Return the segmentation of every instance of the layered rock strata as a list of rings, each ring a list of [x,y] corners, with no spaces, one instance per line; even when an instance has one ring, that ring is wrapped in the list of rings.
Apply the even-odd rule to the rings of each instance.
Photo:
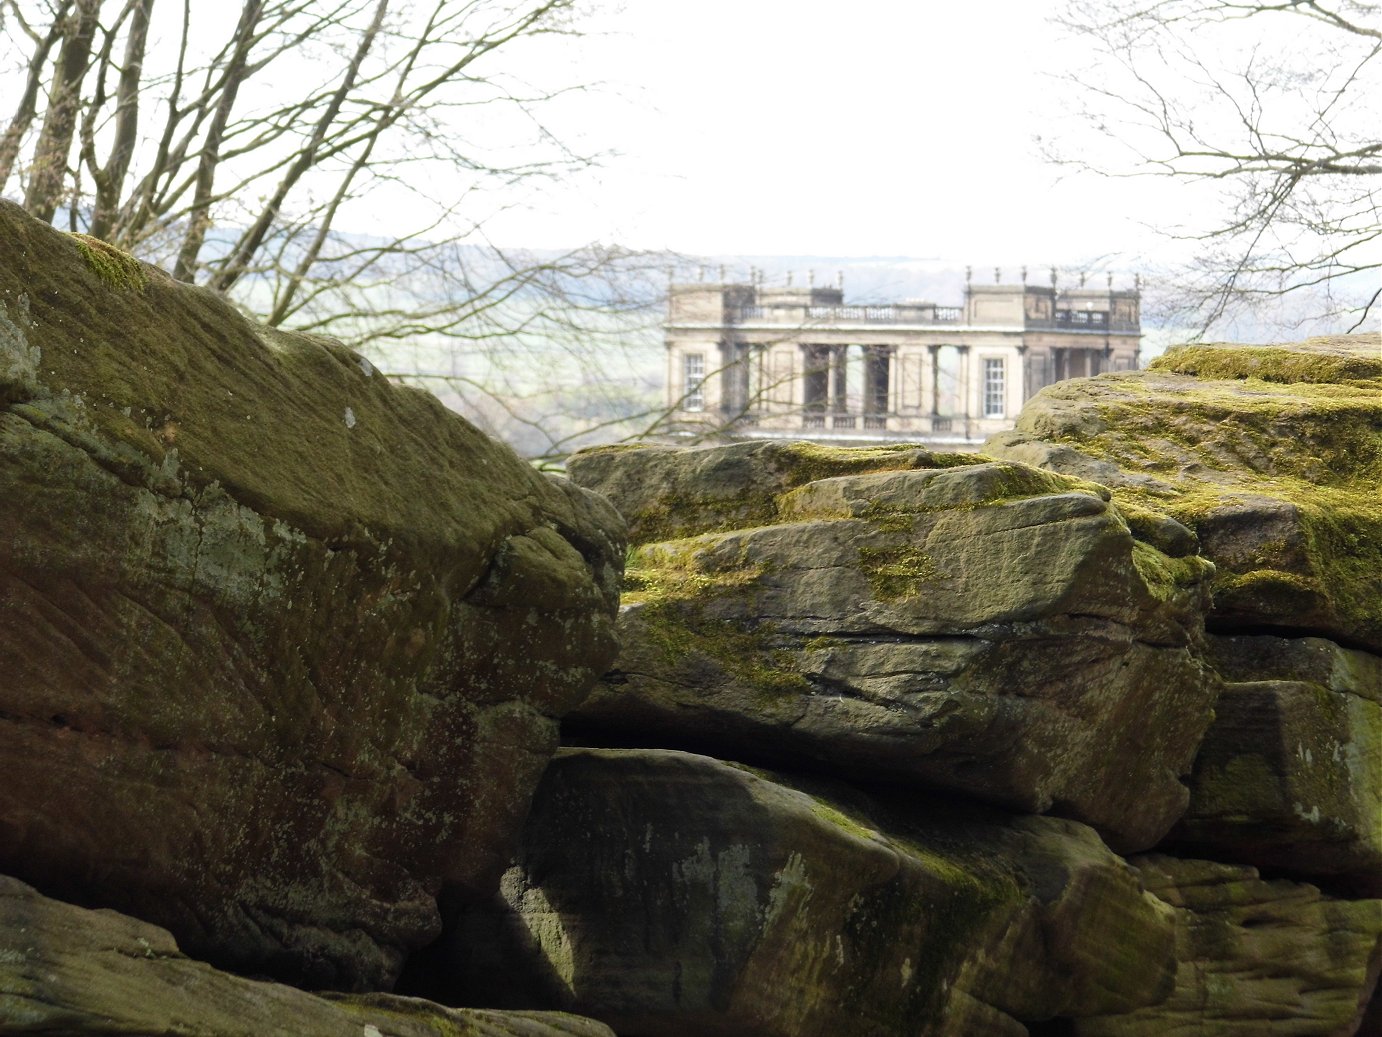
[[[293,988],[229,975],[183,955],[168,932],[108,910],[92,911],[53,901],[14,879],[0,876],[0,1033],[85,1035],[158,1034],[167,1037],[262,1037],[268,1033],[305,1037],[434,1037],[441,1033],[473,1037],[613,1037],[612,1031],[597,1022],[557,1013],[518,1013],[448,1009],[422,1001],[382,994],[315,996]]]
[[[562,750],[542,782],[517,865],[506,876],[495,908],[466,914],[451,936],[447,963],[457,997],[504,1005],[540,1005],[596,1015],[622,1033],[672,1035],[753,1033],[767,1037],[825,1037],[838,1034],[1025,1034],[1024,1020],[1122,1013],[1167,997],[1175,974],[1173,921],[1169,909],[1142,891],[1136,874],[1085,826],[1049,818],[1021,817],[908,796],[871,800],[837,783],[796,781],[685,753],[648,750]]]
[[[222,964],[321,986],[385,988],[408,952],[436,935],[439,888],[482,895],[492,890],[556,739],[557,722],[613,658],[613,618],[623,551],[621,521],[601,499],[543,477],[426,394],[395,386],[364,359],[330,340],[258,328],[214,294],[182,284],[93,240],[62,234],[0,202],[0,862],[0,868],[65,899],[119,909],[170,929],[188,952]]]
[[[1173,843],[1191,854],[1247,862],[1295,874],[1320,878],[1371,896],[1382,896],[1382,658],[1316,638],[1282,638],[1270,635],[1211,636],[1211,660],[1226,682],[1191,778],[1191,800],[1186,814],[1171,834]]]
[[[1378,418],[1382,393],[1382,340],[1375,334],[1312,341],[1296,346],[1201,345],[1170,350],[1144,371],[1063,382],[1045,389],[1025,406],[1014,431],[991,438],[985,452],[1106,484],[1134,525],[1145,515],[1150,528],[1170,518],[1196,532],[1202,554],[1216,564],[1211,624],[1220,629],[1276,628],[1287,636],[1306,631],[1355,648],[1382,654],[1382,505],[1376,488],[1382,483],[1382,428]]]
[[[1363,1030],[1368,992],[1375,988],[1382,963],[1382,900],[1347,901],[1324,896],[1312,885],[1280,880],[1266,881],[1252,868],[1156,855],[1132,860],[1150,894],[1174,908],[1178,968],[1170,996],[1153,1006],[1134,1009],[1114,1017],[1076,1020],[1069,1032],[1081,1037],[1317,1037],[1376,1032]]]
[[[1189,851],[1317,878],[1375,896],[1382,888],[1382,588],[1382,337],[1372,334],[1272,346],[1202,345],[1172,349],[1144,371],[1052,385],[1028,403],[1013,432],[994,437],[984,448],[992,453],[1105,484],[1134,527],[1184,526],[1214,564],[1211,661],[1228,682],[1196,765],[1190,809],[1174,838]]]
[[[710,450],[602,450],[574,460],[573,477],[610,495],[634,529],[618,667],[565,728],[571,740],[626,749],[570,750],[548,774],[520,856],[491,911],[462,913],[449,939],[451,975],[549,1006],[575,1006],[639,1032],[945,1034],[1357,1034],[1381,1026],[1382,901],[1377,900],[1382,802],[1379,518],[1376,489],[1382,482],[1382,345],[1375,336],[1269,349],[1207,346],[1173,352],[1149,370],[1051,386],[1028,405],[1016,431],[989,444],[1005,463],[908,447],[849,452],[797,444],[743,444]],[[942,967],[925,996],[903,994],[898,946]],[[1003,812],[1060,814],[1090,824],[1117,850],[1146,847],[1173,826],[1158,855],[1119,860],[1082,824]],[[801,928],[782,938],[772,892],[807,889],[793,913]],[[762,773],[637,746],[676,747],[777,768]],[[920,875],[881,913],[866,907],[902,875]],[[990,900],[937,898],[938,888],[1006,890]],[[1060,825],[1032,844],[1017,849],[1013,832]],[[828,814],[839,841],[823,843],[815,824]],[[965,930],[960,954],[941,935]],[[870,864],[885,846],[894,871]],[[498,960],[529,962],[504,977]],[[1147,913],[1129,922],[1130,893]],[[1044,483],[1026,462],[1064,479]],[[856,934],[886,932],[876,948]]]
[[[787,449],[772,443],[695,451],[623,450],[579,456],[570,465],[574,480],[607,494],[632,520],[636,542],[668,531],[648,515],[675,515],[680,539],[640,543],[631,557],[619,627],[623,649],[615,670],[569,721],[572,737],[691,748],[721,755],[943,789],[1034,813],[1053,812],[1090,823],[1122,850],[1154,845],[1183,811],[1188,797],[1182,781],[1207,724],[1218,686],[1198,647],[1211,567],[1196,557],[1172,557],[1134,538],[1103,488],[1010,463],[935,457],[912,449],[864,452],[802,448],[794,469]],[[716,510],[724,471],[777,471],[754,485],[749,498]],[[864,463],[903,469],[859,473]]]

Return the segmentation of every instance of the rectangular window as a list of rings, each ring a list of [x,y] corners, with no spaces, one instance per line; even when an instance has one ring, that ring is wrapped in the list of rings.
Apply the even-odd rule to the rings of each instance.
[[[1004,417],[1006,412],[1005,389],[1005,362],[1003,358],[984,358],[984,417]]]
[[[705,361],[703,353],[688,353],[683,355],[684,381],[683,408],[688,411],[703,411],[705,404],[704,391],[703,387],[705,376]]]

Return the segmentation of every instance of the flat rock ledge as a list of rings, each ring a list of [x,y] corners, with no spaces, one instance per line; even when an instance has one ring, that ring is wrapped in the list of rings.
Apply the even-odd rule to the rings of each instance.
[[[0,1033],[91,1035],[159,1034],[163,1037],[263,1037],[270,1034],[317,1037],[615,1037],[604,1024],[561,1013],[449,1009],[425,1001],[382,994],[317,996],[291,987],[234,976],[182,955],[169,932],[108,910],[87,910],[48,899],[17,880],[0,876]]]

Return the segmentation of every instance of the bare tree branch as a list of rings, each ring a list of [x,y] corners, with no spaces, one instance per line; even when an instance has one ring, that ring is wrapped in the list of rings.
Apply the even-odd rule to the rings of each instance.
[[[1382,193],[1382,4],[1348,0],[1068,0],[1058,20],[1093,57],[1090,69],[1067,77],[1087,126],[1131,156],[1127,164],[1051,151],[1053,159],[1112,175],[1161,176],[1224,187],[1224,219],[1217,226],[1171,229],[1172,236],[1199,243],[1197,258],[1175,280],[1184,316],[1193,313],[1202,331],[1263,300],[1311,290],[1354,315],[1357,327],[1377,305],[1377,294],[1360,293],[1361,277],[1382,271],[1378,248]]]

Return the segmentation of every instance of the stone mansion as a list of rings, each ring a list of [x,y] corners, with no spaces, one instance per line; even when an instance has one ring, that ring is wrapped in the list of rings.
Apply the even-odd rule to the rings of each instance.
[[[958,444],[979,442],[991,433],[1009,428],[1025,400],[1045,385],[1062,379],[1137,368],[1140,342],[1140,288],[1115,290],[1109,274],[1106,287],[1059,287],[1053,270],[1049,285],[1027,284],[1025,268],[1022,283],[983,285],[967,281],[962,306],[910,301],[883,305],[845,305],[842,286],[767,287],[756,274],[748,283],[672,284],[666,325],[667,399],[674,428],[684,434],[714,434],[732,438],[797,438],[850,441],[925,440]]]

